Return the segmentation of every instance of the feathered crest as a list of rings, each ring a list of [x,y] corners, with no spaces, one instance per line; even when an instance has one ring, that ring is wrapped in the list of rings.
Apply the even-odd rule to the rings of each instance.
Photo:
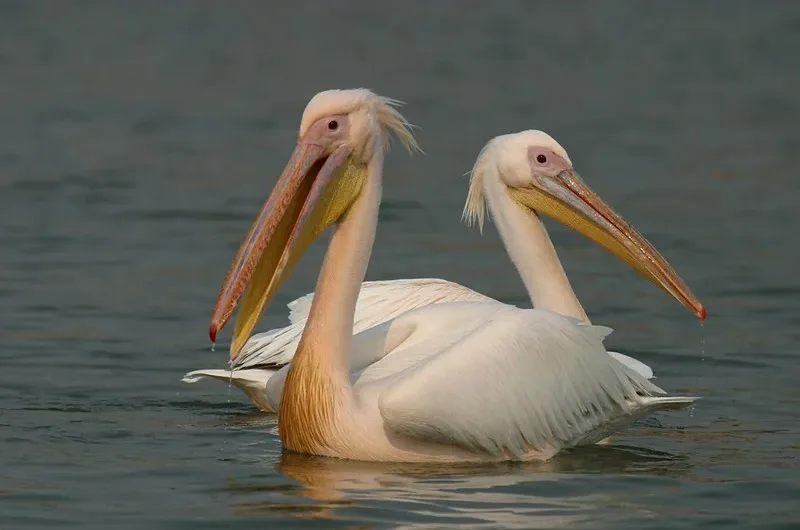
[[[421,151],[412,132],[416,127],[410,124],[400,113],[396,108],[402,105],[400,101],[378,95],[366,88],[341,90],[326,90],[315,95],[309,102],[304,111],[298,135],[303,136],[310,126],[320,118],[333,113],[349,113],[359,108],[367,109],[376,116],[378,125],[381,129],[394,134],[410,153]],[[383,134],[383,150],[389,149],[390,134]]]
[[[394,133],[402,144],[411,155],[415,152],[423,153],[416,140],[412,131],[417,127],[409,123],[400,113],[397,108],[403,105],[403,102],[386,97],[375,95],[378,99],[377,111],[380,125],[385,128]],[[390,140],[389,135],[384,136],[384,149],[388,151]]]
[[[473,226],[477,224],[480,233],[482,233],[484,223],[486,215],[486,202],[484,184],[485,173],[491,161],[490,153],[493,146],[493,141],[489,141],[482,149],[470,173],[470,183],[467,198],[462,215],[462,220],[468,226]]]

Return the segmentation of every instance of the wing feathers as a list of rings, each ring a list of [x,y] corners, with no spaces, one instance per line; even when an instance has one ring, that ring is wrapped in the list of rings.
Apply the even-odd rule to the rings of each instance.
[[[208,377],[219,380],[225,383],[232,384],[244,391],[253,402],[260,410],[268,412],[275,412],[267,400],[266,391],[267,382],[274,374],[276,370],[260,369],[249,369],[232,371],[219,369],[202,369],[186,373],[182,379],[183,383],[194,383],[205,377]]]
[[[430,305],[448,302],[471,301],[493,301],[492,299],[456,283],[438,279],[405,279],[399,280],[364,282],[360,291],[354,318],[354,334],[383,323],[411,310]],[[310,293],[288,303],[290,326],[254,335],[248,341],[233,366],[234,370],[245,368],[262,367],[278,367],[289,363],[293,357],[300,340],[313,300],[314,293]]]
[[[630,416],[630,411],[640,405],[641,397],[664,393],[640,374],[609,356],[601,341],[611,330],[599,326],[577,325],[570,319],[542,310],[521,310],[512,308],[498,311],[497,315],[450,347],[410,368],[386,383],[379,396],[379,409],[387,424],[393,430],[419,439],[457,444],[469,449],[499,454],[507,451],[519,457],[531,450],[545,452],[575,444],[599,426],[619,416]]]

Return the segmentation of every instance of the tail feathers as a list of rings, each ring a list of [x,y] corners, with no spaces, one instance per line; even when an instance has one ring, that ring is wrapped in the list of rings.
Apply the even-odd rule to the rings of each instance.
[[[679,410],[687,408],[699,399],[698,397],[671,396],[665,397],[645,397],[641,399],[642,407],[634,413],[638,414],[641,409],[643,416],[661,410]]]
[[[630,410],[630,418],[628,425],[645,418],[659,411],[675,411],[684,409],[690,406],[699,398],[695,397],[675,396],[649,396],[645,397],[640,397],[637,404]]]
[[[688,407],[700,398],[679,396],[649,397],[640,397],[637,403],[632,405],[629,413],[620,415],[611,421],[603,424],[591,431],[583,434],[580,438],[568,444],[572,446],[589,445],[597,443],[629,427],[634,423],[659,411],[671,411],[680,410]]]
[[[209,377],[223,382],[232,384],[243,391],[249,397],[256,407],[265,412],[275,412],[267,401],[266,392],[266,385],[268,380],[275,372],[275,370],[263,369],[245,369],[232,371],[220,369],[203,369],[190,372],[184,375],[182,382],[192,384],[206,377]]]

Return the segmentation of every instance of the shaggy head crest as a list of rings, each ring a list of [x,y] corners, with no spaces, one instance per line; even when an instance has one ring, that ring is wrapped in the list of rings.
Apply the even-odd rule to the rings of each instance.
[[[378,95],[365,88],[341,90],[329,90],[318,93],[313,97],[304,110],[298,135],[302,137],[316,121],[326,116],[337,114],[358,114],[366,117],[365,124],[377,126],[381,137],[384,151],[388,149],[390,140],[388,132],[394,133],[409,153],[422,152],[417,143],[412,131],[415,127],[408,122],[396,108],[401,106],[402,102]],[[364,129],[363,133],[369,132]]]
[[[499,174],[501,180],[503,171],[517,171],[523,167],[528,171],[527,152],[530,147],[541,147],[550,149],[569,163],[571,162],[564,148],[548,134],[538,130],[526,130],[521,132],[498,136],[490,140],[482,149],[470,173],[470,183],[468,195],[462,215],[462,220],[469,226],[477,225],[482,233],[487,208],[485,186],[488,171],[492,170]]]

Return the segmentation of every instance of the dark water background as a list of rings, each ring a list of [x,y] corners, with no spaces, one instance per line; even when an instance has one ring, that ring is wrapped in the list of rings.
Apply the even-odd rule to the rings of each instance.
[[[2,1],[0,7],[0,338],[0,528],[553,528],[789,528],[800,521],[798,391],[800,304],[798,213],[800,194],[800,2],[329,2]],[[616,328],[607,345],[651,364],[662,388],[704,397],[692,412],[670,414],[632,429],[612,447],[576,451],[543,466],[506,465],[467,469],[428,469],[323,461],[281,455],[273,416],[259,415],[238,391],[213,382],[187,387],[178,380],[190,368],[224,366],[226,348],[211,353],[205,336],[209,314],[229,262],[289,154],[304,105],[319,90],[361,86],[407,102],[404,114],[417,126],[426,155],[410,159],[398,149],[389,154],[381,223],[368,278],[445,277],[509,302],[526,304],[524,291],[491,225],[482,236],[458,224],[469,170],[482,144],[492,136],[528,128],[546,129],[565,145],[586,182],[661,248],[709,309],[703,329],[689,312],[588,241],[550,222],[551,234],[580,297],[593,320]],[[300,265],[259,330],[283,325],[283,304],[313,289],[324,239]]]

